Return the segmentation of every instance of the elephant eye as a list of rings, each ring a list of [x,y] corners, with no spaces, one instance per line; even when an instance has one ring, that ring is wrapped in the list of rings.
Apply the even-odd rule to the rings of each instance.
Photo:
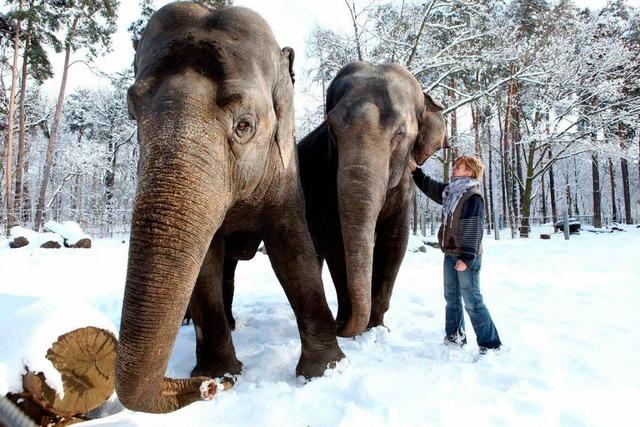
[[[234,130],[235,137],[240,141],[237,142],[242,142],[250,136],[252,135],[254,126],[253,119],[249,116],[243,116],[237,120],[235,125]]]
[[[394,134],[392,138],[392,144],[396,144],[402,140],[405,136],[405,131],[403,127],[400,127]]]

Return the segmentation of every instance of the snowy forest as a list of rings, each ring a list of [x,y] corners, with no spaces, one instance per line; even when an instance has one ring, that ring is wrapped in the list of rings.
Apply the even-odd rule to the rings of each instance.
[[[375,63],[394,62],[404,65],[431,95],[444,105],[451,148],[439,151],[423,167],[430,174],[446,181],[457,154],[478,154],[486,165],[483,186],[487,207],[486,227],[510,228],[512,237],[527,237],[530,225],[556,221],[565,214],[597,227],[613,222],[637,223],[640,216],[640,10],[620,0],[612,1],[599,10],[580,8],[568,0],[490,0],[403,2],[345,0],[343,9],[334,12],[349,16],[352,30],[341,33],[317,25],[306,40],[306,54],[313,66],[297,71],[296,91],[306,91],[314,102],[296,106],[299,140],[323,121],[325,91],[342,65],[359,60]],[[0,171],[3,232],[18,224],[36,230],[47,220],[73,220],[98,237],[127,230],[136,182],[137,156],[136,125],[127,112],[126,89],[134,81],[132,68],[108,76],[111,87],[86,87],[68,92],[65,88],[77,62],[91,63],[110,49],[121,2],[114,0],[5,0],[0,19]],[[57,98],[51,98],[41,89],[44,82],[53,77],[51,52],[64,52],[63,74]],[[148,18],[159,5],[150,0],[139,1],[140,17],[128,27],[134,46]],[[421,193],[414,199],[414,231],[436,211]],[[230,2],[203,1],[213,8]]]

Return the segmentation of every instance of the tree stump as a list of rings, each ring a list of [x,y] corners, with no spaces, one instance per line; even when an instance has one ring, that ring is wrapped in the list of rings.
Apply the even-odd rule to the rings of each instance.
[[[88,412],[96,408],[106,401],[113,394],[115,387],[115,363],[117,340],[111,332],[95,327],[85,327],[70,332],[60,336],[56,342],[48,349],[46,357],[60,373],[62,377],[64,393],[63,398],[58,394],[47,384],[43,373],[27,372],[23,377],[24,388],[31,394],[35,402],[54,414],[66,417],[71,417]]]

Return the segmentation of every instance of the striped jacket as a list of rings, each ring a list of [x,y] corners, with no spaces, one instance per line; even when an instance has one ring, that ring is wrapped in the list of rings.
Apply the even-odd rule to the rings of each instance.
[[[438,233],[438,239],[442,251],[446,253],[458,254],[463,261],[470,262],[474,260],[476,256],[482,254],[482,243],[484,223],[484,203],[482,195],[478,188],[471,188],[464,193],[458,203],[453,213],[451,223],[442,224]],[[420,168],[416,168],[413,174],[414,181],[420,190],[438,204],[442,204],[442,193],[448,184],[436,180],[426,175]]]

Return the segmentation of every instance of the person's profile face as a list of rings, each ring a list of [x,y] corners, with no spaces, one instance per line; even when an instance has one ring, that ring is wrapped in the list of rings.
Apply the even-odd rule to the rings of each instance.
[[[472,175],[472,171],[465,166],[462,162],[457,161],[454,165],[452,172],[452,177],[471,177]]]

